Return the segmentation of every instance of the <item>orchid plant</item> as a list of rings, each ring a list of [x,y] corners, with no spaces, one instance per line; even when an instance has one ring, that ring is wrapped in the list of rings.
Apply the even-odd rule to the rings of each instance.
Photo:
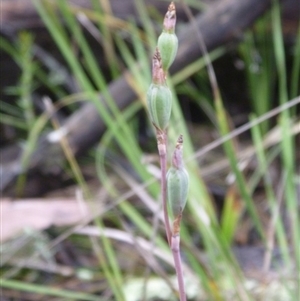
[[[163,31],[158,39],[157,46],[152,61],[152,82],[147,93],[147,103],[150,119],[155,129],[160,160],[161,174],[161,187],[164,217],[167,240],[173,255],[179,290],[180,301],[185,301],[186,297],[183,278],[183,274],[180,253],[180,226],[183,210],[187,200],[189,181],[189,177],[183,163],[183,135],[179,136],[172,159],[172,165],[167,173],[167,128],[171,114],[172,104],[172,94],[167,84],[167,76],[168,70],[175,58],[178,47],[178,40],[175,33],[176,17],[176,8],[172,1],[166,13],[163,24]],[[170,214],[168,211],[168,201],[169,202]],[[172,228],[170,225],[170,218],[172,222]]]

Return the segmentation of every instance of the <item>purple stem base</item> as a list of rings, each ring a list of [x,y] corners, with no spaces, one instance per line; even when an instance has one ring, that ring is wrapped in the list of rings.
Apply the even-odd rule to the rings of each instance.
[[[172,237],[171,248],[174,260],[177,277],[178,281],[179,293],[180,297],[180,301],[187,301],[186,296],[183,278],[183,274],[181,261],[180,252],[180,236],[178,235],[172,235]]]

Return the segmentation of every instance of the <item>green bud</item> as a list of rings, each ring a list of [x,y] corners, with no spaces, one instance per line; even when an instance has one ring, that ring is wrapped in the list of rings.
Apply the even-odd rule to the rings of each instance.
[[[171,209],[173,217],[175,218],[181,215],[184,208],[186,204],[187,200],[189,185],[189,176],[186,170],[183,165],[182,154],[182,144],[183,142],[182,135],[180,135],[174,153],[172,161],[172,166],[169,170],[167,174],[167,188],[169,205]]]
[[[152,83],[149,88],[147,94],[147,103],[151,121],[155,127],[161,130],[165,130],[169,122],[170,117],[171,113],[172,103],[172,95],[170,89],[165,85],[158,85]]]
[[[177,36],[173,33],[171,34],[166,32],[162,32],[158,39],[158,45],[157,45],[160,51],[162,59],[162,66],[164,71],[167,71],[171,65],[173,63],[177,53],[178,45],[178,41]]]
[[[162,68],[161,55],[157,47],[153,57],[152,64],[152,83],[149,88],[147,94],[147,104],[150,117],[153,124],[156,128],[161,130],[165,130],[169,122],[170,117],[171,113],[172,103],[172,95],[170,90],[166,84],[165,75]]]
[[[173,62],[177,53],[178,45],[178,39],[175,33],[176,15],[176,11],[174,3],[172,2],[169,6],[168,11],[165,16],[164,21],[164,26],[163,31],[159,37],[158,39],[158,43],[157,45],[160,51],[162,59],[162,66],[164,71],[166,72],[169,68]]]
[[[177,169],[173,167],[171,167],[168,172],[167,175],[168,200],[172,213],[173,217],[175,217],[179,216],[182,212],[186,204],[187,200],[189,181],[189,177],[187,172],[186,169]]]

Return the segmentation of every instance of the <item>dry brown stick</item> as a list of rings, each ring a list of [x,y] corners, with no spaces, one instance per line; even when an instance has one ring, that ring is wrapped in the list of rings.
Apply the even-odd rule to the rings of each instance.
[[[226,0],[220,2],[205,13],[201,15],[197,18],[197,24],[201,32],[208,51],[213,49],[228,42],[241,38],[243,30],[250,26],[256,18],[266,11],[270,4],[271,0],[246,0],[242,1],[236,0]],[[105,128],[105,125],[99,116],[92,103],[88,103],[80,110],[72,115],[66,123],[66,127],[70,130],[70,145],[73,146],[75,153],[88,146],[96,142]],[[193,27],[186,28],[184,32],[179,33],[179,47],[176,62],[169,71],[174,74],[201,56],[198,43],[193,34]],[[136,97],[134,92],[126,81],[126,75],[112,83],[109,87],[110,93],[120,109],[127,107]],[[77,128],[80,123],[81,129]]]
[[[32,0],[1,0],[1,14],[2,24],[4,28],[8,26],[10,29],[15,31],[27,29],[39,28],[44,26],[33,4]],[[111,10],[113,16],[127,21],[130,18],[134,18],[139,25],[141,22],[136,6],[135,1],[129,0],[110,0],[109,3]],[[145,0],[145,4],[148,8],[153,7],[162,13],[164,13],[166,8],[166,2],[159,0]],[[92,9],[91,0],[68,0],[69,5],[71,5],[76,8]],[[182,20],[187,19],[182,9],[179,9],[177,13]]]
[[[200,30],[208,51],[210,51],[219,46],[224,44],[241,38],[243,31],[247,28],[270,7],[271,0],[223,0],[210,7],[207,11],[196,18],[197,25]],[[71,148],[75,155],[80,154],[98,141],[105,128],[105,124],[92,103],[88,103],[79,110],[69,117],[64,125],[68,133],[67,137]],[[175,73],[202,56],[198,43],[193,34],[194,30],[193,25],[187,25],[184,31],[178,34],[180,48],[179,46],[176,62],[170,69],[171,74]],[[109,92],[121,111],[137,98],[126,79],[126,73],[123,76],[109,85]],[[28,169],[37,168],[43,168],[45,162],[45,158],[49,157],[48,150],[53,151],[56,145],[51,145],[49,148],[45,147],[45,137],[42,137],[32,158],[40,158],[31,162]],[[3,171],[9,173],[9,169]],[[103,100],[101,95],[99,101]]]

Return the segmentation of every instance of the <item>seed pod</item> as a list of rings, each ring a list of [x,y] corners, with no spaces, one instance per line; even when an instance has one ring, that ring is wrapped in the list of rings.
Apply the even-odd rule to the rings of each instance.
[[[151,121],[156,128],[161,130],[165,130],[169,122],[170,117],[171,113],[172,103],[172,95],[170,90],[166,84],[165,75],[162,68],[161,55],[157,47],[152,61],[152,83],[149,88],[147,94],[147,104],[150,117]]]
[[[148,109],[150,116],[152,122],[155,127],[161,130],[165,130],[169,122],[171,113],[172,103],[172,95],[170,90],[167,86],[154,84],[152,83],[149,88],[147,94],[147,101]]]
[[[161,53],[163,70],[166,72],[172,64],[173,63],[177,53],[178,47],[178,40],[177,36],[173,33],[171,34],[166,32],[162,32],[158,39],[158,45],[157,45]]]
[[[189,177],[187,172],[185,168],[181,169],[176,169],[175,167],[171,167],[168,172],[167,175],[167,183],[168,199],[172,214],[175,218],[181,214],[186,204],[187,200],[188,191],[189,183]]]
[[[167,185],[168,199],[169,203],[172,213],[173,217],[175,218],[182,214],[182,212],[186,204],[187,200],[189,184],[189,176],[186,170],[183,165],[182,154],[182,144],[183,142],[182,135],[180,135],[173,156],[172,162],[172,166],[169,170],[167,174]]]
[[[165,16],[164,21],[164,26],[163,31],[159,37],[158,39],[158,43],[157,45],[160,51],[162,59],[162,66],[164,71],[166,72],[169,68],[173,62],[177,53],[178,45],[178,39],[175,33],[176,15],[176,11],[175,6],[173,2],[169,5],[168,11]]]

